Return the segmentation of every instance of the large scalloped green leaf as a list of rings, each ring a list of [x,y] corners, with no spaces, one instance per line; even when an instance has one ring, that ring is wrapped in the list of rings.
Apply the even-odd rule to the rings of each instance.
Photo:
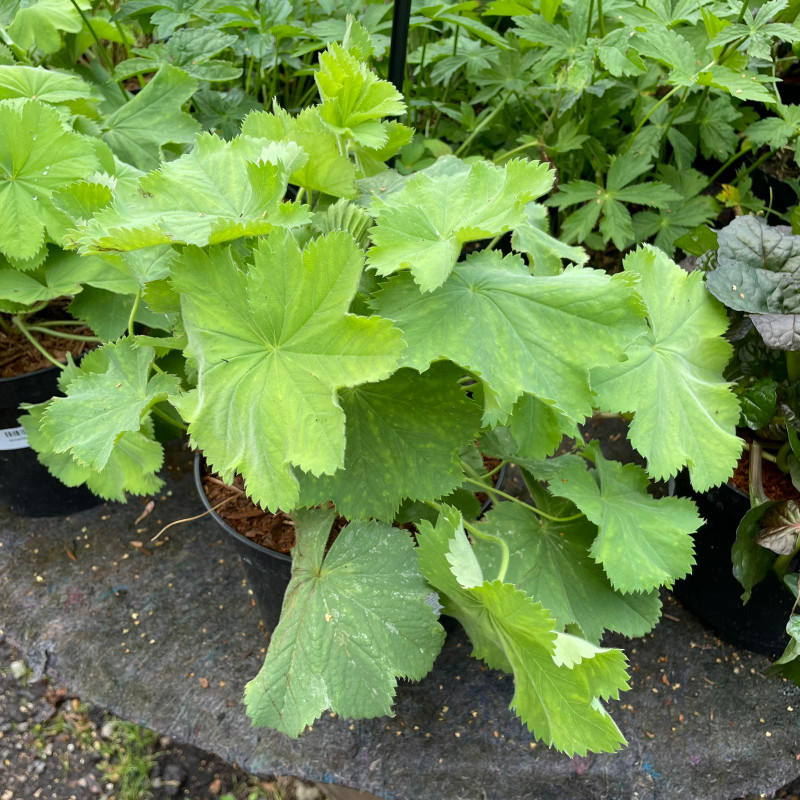
[[[91,142],[87,139],[65,129],[60,115],[55,109],[36,100],[17,101],[0,101],[0,252],[10,258],[24,260],[32,259],[42,249],[47,213],[51,208],[49,198],[54,191],[83,178],[97,168],[98,164]]]
[[[107,117],[103,124],[103,139],[122,160],[142,170],[156,169],[161,161],[161,146],[169,142],[190,144],[203,128],[181,108],[191,97],[197,89],[197,81],[182,70],[165,64],[138,94]]]
[[[379,213],[372,232],[373,246],[369,253],[369,264],[380,275],[387,275],[408,268],[422,291],[430,291],[444,283],[457,261],[463,245],[467,242],[497,236],[527,222],[526,205],[533,199],[547,192],[553,186],[554,174],[547,165],[524,160],[512,160],[501,168],[483,160],[468,165],[451,156],[442,158],[429,172],[421,172],[408,179],[401,190],[390,195],[384,201],[372,205]]]
[[[244,701],[253,724],[268,726],[295,737],[327,708],[344,717],[370,718],[390,714],[398,676],[418,681],[430,670],[445,638],[429,599],[430,593],[416,562],[413,540],[408,532],[375,522],[354,522],[342,529],[326,554],[326,548],[334,516],[332,511],[314,510],[296,515],[297,543],[293,552],[292,577],[284,597],[280,623],[272,634],[264,665],[256,678],[247,685]]]
[[[132,339],[124,339],[119,342],[107,344],[92,354],[89,364],[77,370],[65,387],[67,396],[53,399],[49,404],[42,419],[41,427],[56,453],[69,452],[80,464],[98,472],[105,467],[121,434],[140,431],[144,416],[151,406],[175,393],[179,387],[178,377],[168,374],[149,375],[154,356],[153,347],[138,347]]]
[[[41,430],[42,417],[50,403],[44,403],[34,406],[24,406],[28,413],[20,418],[20,422],[25,429],[31,447],[36,451],[38,459],[52,475],[68,486],[73,487],[85,484],[89,490],[104,499],[123,503],[127,502],[126,494],[143,495],[152,494],[160,489],[164,482],[155,474],[163,464],[163,448],[153,437],[152,421],[146,416],[139,430],[123,432],[115,443],[106,464],[99,471],[80,464],[69,452],[55,453],[51,440]]]
[[[617,364],[629,343],[644,332],[642,312],[629,275],[610,276],[596,269],[570,268],[558,276],[533,277],[519,255],[503,257],[494,251],[475,253],[458,264],[442,287],[422,295],[408,273],[391,278],[376,297],[375,306],[381,314],[396,321],[408,345],[402,363],[422,371],[433,361],[446,358],[478,374],[486,386],[485,424],[504,420],[523,391],[533,394],[576,420],[591,414],[593,398],[588,379],[589,369],[600,364]]]
[[[486,580],[479,586],[463,586],[454,573],[453,560],[462,579],[468,584],[477,574],[474,569],[465,569],[463,556],[457,559],[451,549],[453,537],[464,536],[460,513],[445,505],[435,526],[426,521],[420,523],[418,556],[423,574],[440,595],[446,613],[455,617],[461,622],[474,646],[473,655],[484,660],[491,667],[513,673],[515,689],[511,707],[536,737],[570,755],[596,751],[615,751],[625,744],[623,736],[599,700],[619,696],[619,691],[627,688],[626,660],[622,651],[604,649],[556,631],[554,620],[542,605],[511,584]]]
[[[605,630],[617,632],[630,637],[642,636],[651,630],[660,617],[661,602],[657,591],[622,594],[615,591],[600,565],[593,560],[590,550],[598,529],[584,518],[564,523],[555,523],[538,517],[518,504],[502,501],[494,507],[478,527],[506,541],[511,553],[506,579],[544,606],[562,627],[576,623],[588,640],[599,642]],[[485,575],[495,575],[499,566],[499,552],[496,545],[477,539],[474,546]],[[566,500],[552,500],[542,509],[554,516],[571,516],[576,508]]]
[[[480,427],[480,407],[468,398],[457,382],[463,371],[451,364],[440,362],[422,374],[410,369],[399,370],[385,381],[340,390],[339,399],[346,417],[344,467],[330,476],[306,476],[301,480],[303,504],[313,505],[332,500],[340,514],[348,518],[374,517],[387,521],[393,519],[402,500],[435,500],[452,491],[462,483],[464,476],[459,457],[459,449],[473,441]]]
[[[705,288],[701,271],[687,273],[656,248],[645,246],[625,257],[625,272],[639,278],[638,291],[646,305],[650,324],[648,332],[627,349],[628,359],[616,365],[598,366],[592,370],[591,383],[598,396],[597,406],[610,411],[635,412],[628,436],[634,447],[647,458],[647,471],[653,478],[668,478],[687,465],[694,489],[703,491],[726,480],[735,468],[742,446],[734,431],[740,415],[738,402],[722,373],[734,350],[723,336],[729,324],[725,309]]]
[[[57,104],[77,100],[91,100],[98,99],[95,89],[76,74],[69,72],[15,64],[0,66],[0,100],[15,98],[28,98],[37,99],[43,102]]]
[[[587,470],[585,460],[569,454],[544,462],[536,472],[538,477],[550,479],[550,492],[573,501],[599,529],[590,551],[593,558],[601,564],[614,587],[623,592],[649,591],[663,584],[670,584],[688,574],[694,562],[694,545],[692,535],[703,522],[693,502],[686,498],[673,497],[653,498],[647,491],[649,483],[646,473],[638,466],[605,459],[595,442],[586,448],[587,457],[595,462],[595,470]]]
[[[386,378],[396,369],[402,347],[401,334],[388,320],[356,316],[346,313],[356,292],[363,265],[363,253],[348,234],[337,231],[310,243],[302,251],[288,230],[278,229],[258,241],[252,264],[240,269],[228,249],[186,250],[172,265],[174,285],[181,294],[183,318],[189,342],[188,352],[198,366],[198,387],[180,403],[193,441],[224,480],[230,481],[237,470],[243,475],[248,494],[265,508],[291,510],[298,501],[299,486],[292,465],[314,474],[331,473],[344,465],[345,416],[336,398],[336,390]]]
[[[296,146],[279,145],[266,148],[263,141],[244,136],[227,142],[211,134],[198,136],[193,151],[140,178],[138,192],[129,197],[117,197],[110,207],[97,213],[91,221],[80,229],[76,239],[84,251],[93,252],[134,250],[157,245],[180,243],[203,246],[266,233],[276,225],[294,226],[303,224],[311,219],[306,206],[283,202],[289,174],[301,153]]]

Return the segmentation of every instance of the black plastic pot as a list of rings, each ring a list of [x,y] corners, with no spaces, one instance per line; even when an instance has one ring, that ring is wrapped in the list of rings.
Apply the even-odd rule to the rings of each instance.
[[[252,590],[264,624],[270,633],[275,629],[279,621],[283,597],[291,576],[291,557],[257,544],[237,532],[214,511],[203,489],[202,481],[203,473],[203,463],[201,455],[196,453],[194,463],[194,473],[196,488],[205,507],[215,521],[233,540],[243,564],[249,585]]]
[[[793,604],[793,598],[772,571],[753,589],[749,602],[744,606],[741,601],[742,587],[732,574],[731,551],[739,522],[750,507],[749,497],[730,483],[701,494],[693,492],[687,475],[684,471],[675,480],[675,494],[691,497],[697,503],[700,514],[707,522],[695,535],[696,563],[690,576],[677,582],[672,591],[681,603],[732,645],[773,657],[781,655],[788,640],[784,629]]]
[[[204,491],[202,483],[204,463],[200,454],[196,452],[194,462],[194,475],[196,488],[204,506],[216,523],[233,539],[243,564],[248,582],[253,592],[264,624],[270,633],[274,630],[279,621],[283,598],[291,576],[291,557],[257,544],[240,534],[229,525],[214,511]],[[506,471],[504,466],[498,475],[496,486],[500,487]],[[483,513],[492,506],[490,500],[483,503]]]
[[[35,453],[28,445],[24,430],[17,422],[22,413],[19,408],[21,403],[37,403],[46,401],[58,394],[57,381],[59,369],[55,367],[49,367],[23,375],[0,379],[0,505],[10,505],[15,513],[25,516],[63,516],[98,505],[102,501],[84,487],[69,488],[50,474],[46,468],[40,464]]]

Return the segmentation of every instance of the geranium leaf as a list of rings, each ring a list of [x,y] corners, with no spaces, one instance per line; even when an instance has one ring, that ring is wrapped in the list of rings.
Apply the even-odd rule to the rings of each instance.
[[[203,246],[268,232],[276,225],[294,226],[303,224],[311,219],[306,206],[283,202],[290,168],[301,151],[293,144],[283,152],[281,144],[267,150],[263,141],[243,136],[228,143],[210,133],[198,137],[192,152],[139,179],[139,192],[129,197],[117,197],[110,207],[98,213],[76,236],[76,242],[87,252],[124,251],[175,243],[193,244]]]
[[[155,169],[161,161],[161,146],[169,142],[190,144],[201,130],[200,125],[189,115],[181,110],[184,103],[189,100],[197,88],[197,82],[182,70],[165,64],[137,95],[106,118],[104,124],[103,139],[121,159],[143,170]]]
[[[155,354],[151,347],[137,347],[131,339],[125,339],[117,343],[107,344],[93,354],[90,367],[82,367],[66,386],[67,397],[56,398],[49,404],[42,421],[42,429],[56,453],[70,452],[79,463],[97,471],[104,469],[120,435],[126,431],[139,432],[144,414],[153,404],[174,394],[179,388],[178,378],[168,374],[148,375]]]
[[[513,673],[515,690],[510,706],[536,737],[570,755],[596,751],[615,751],[624,745],[624,738],[599,701],[604,697],[615,697],[628,686],[624,655],[619,651],[602,650],[585,641],[575,645],[555,630],[555,621],[542,605],[511,584],[485,581],[481,586],[465,587],[458,581],[447,558],[453,538],[461,532],[461,516],[456,510],[445,505],[435,526],[426,521],[420,523],[418,556],[423,574],[439,593],[447,614],[454,616],[462,623],[474,646],[473,655],[484,660],[491,667]]]
[[[537,396],[573,419],[581,419],[591,413],[592,395],[587,378],[589,366],[602,362],[617,363],[628,343],[644,331],[644,321],[629,278],[581,268],[572,268],[557,276],[533,277],[519,256],[502,257],[499,253],[489,251],[471,255],[458,265],[442,287],[423,295],[408,275],[393,277],[376,297],[376,309],[398,323],[408,344],[403,363],[422,371],[433,361],[444,357],[479,374],[487,389],[484,424],[505,420],[520,394],[527,392]],[[570,348],[563,348],[563,341],[570,341]]]
[[[480,528],[506,541],[511,554],[506,579],[547,608],[560,627],[577,624],[587,639],[598,643],[606,629],[631,637],[644,636],[657,622],[660,615],[661,602],[657,591],[622,594],[614,589],[602,568],[591,556],[590,550],[598,529],[584,518],[564,523],[556,523],[541,519],[518,504],[501,502],[489,511]],[[477,539],[474,546],[485,575],[495,575],[499,566],[499,550],[494,544]],[[554,516],[568,516],[574,514],[576,508],[566,500],[552,500],[541,508]]]
[[[600,530],[590,549],[592,557],[601,564],[614,587],[621,592],[648,591],[686,576],[694,563],[694,548],[692,535],[702,523],[694,503],[687,498],[667,497],[655,499],[646,492],[649,483],[646,473],[638,466],[605,459],[594,442],[584,452],[595,464],[595,470],[588,471],[584,460],[575,456],[564,456],[545,461],[537,472],[537,477],[550,479],[550,492],[573,501]]]
[[[390,714],[397,678],[421,679],[430,669],[445,637],[429,598],[430,593],[416,563],[414,543],[408,532],[375,522],[353,522],[341,530],[326,554],[334,513],[316,509],[296,515],[297,543],[293,552],[292,576],[284,598],[280,622],[272,634],[264,665],[256,678],[247,685],[244,702],[254,725],[265,725],[296,737],[327,708],[344,717],[370,718]]]
[[[8,30],[9,35],[16,44],[26,50],[35,47],[47,54],[55,53],[63,46],[62,32],[75,34],[81,32],[82,24],[79,8],[87,9],[89,5],[82,1],[74,4],[69,0],[32,0],[32,2],[20,3]]]
[[[51,474],[67,486],[74,487],[85,484],[92,492],[105,500],[126,503],[126,494],[143,495],[152,494],[161,488],[163,482],[156,474],[163,464],[163,448],[153,437],[152,421],[146,416],[139,431],[125,431],[117,440],[104,467],[100,470],[94,470],[78,462],[70,452],[56,452],[50,439],[41,431],[42,419],[50,403],[44,403],[33,406],[23,406],[28,413],[20,418],[20,422],[25,429],[31,447],[36,451],[38,460],[46,467]]]
[[[392,520],[402,500],[435,500],[454,490],[464,481],[458,451],[474,439],[480,427],[480,408],[457,383],[464,371],[441,361],[422,374],[410,369],[399,370],[390,379],[339,391],[339,400],[346,416],[344,467],[331,476],[305,477],[301,482],[303,504],[313,505],[332,500],[340,514],[348,518],[374,517],[387,521]]]
[[[89,140],[66,130],[57,111],[53,108],[35,100],[17,101],[0,101],[0,236],[0,252],[9,257],[24,260],[33,258],[42,248],[44,233],[44,217],[52,192],[84,177],[97,168],[98,163]]]
[[[645,246],[627,256],[624,262],[625,272],[639,277],[638,290],[647,308],[650,325],[648,331],[627,349],[627,360],[616,365],[592,369],[591,384],[598,396],[597,406],[611,411],[636,412],[630,427],[629,438],[636,449],[646,457],[648,474],[656,478],[667,478],[687,464],[694,489],[701,491],[726,480],[736,465],[742,446],[734,431],[740,414],[738,403],[722,373],[732,353],[732,346],[722,338],[729,322],[723,308],[706,292],[701,271],[688,274],[657,249]]]
[[[369,264],[380,275],[386,275],[408,268],[423,291],[430,291],[443,284],[457,262],[463,243],[503,234],[526,221],[525,206],[533,199],[548,191],[552,185],[554,175],[547,165],[521,160],[514,160],[500,168],[482,160],[466,167],[454,157],[444,157],[436,166],[438,171],[432,175],[426,172],[419,173],[408,180],[402,189],[377,204],[378,216],[372,235],[374,246],[369,252]],[[449,164],[454,166],[448,173],[442,172]]]
[[[242,474],[248,494],[265,508],[290,510],[297,504],[299,487],[292,465],[317,475],[333,472],[344,465],[344,413],[336,399],[335,390],[387,378],[397,366],[402,345],[400,332],[386,320],[346,314],[356,291],[363,264],[363,253],[348,234],[336,232],[312,242],[302,252],[288,230],[276,230],[258,242],[253,263],[242,269],[234,262],[230,250],[214,249],[209,253],[189,248],[173,263],[173,281],[181,296],[183,318],[189,342],[188,351],[198,366],[198,389],[183,400],[181,411],[190,422],[189,433],[214,470],[230,482],[236,470]]]

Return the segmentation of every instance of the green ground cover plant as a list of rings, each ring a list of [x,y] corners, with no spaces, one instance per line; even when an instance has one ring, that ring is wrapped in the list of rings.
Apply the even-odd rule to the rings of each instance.
[[[319,101],[293,114],[276,105],[248,114],[234,138],[203,132],[183,154],[101,195],[61,241],[85,257],[108,259],[136,280],[121,331],[60,373],[63,396],[29,409],[22,422],[42,462],[63,481],[111,497],[155,491],[163,455],[154,421],[181,427],[223,481],[242,475],[248,495],[263,508],[291,513],[297,529],[291,580],[263,669],[247,688],[245,700],[252,721],[297,736],[327,708],[343,716],[372,717],[390,713],[397,677],[420,679],[429,671],[444,639],[440,611],[460,619],[474,646],[473,656],[514,676],[513,709],[536,737],[568,754],[617,750],[625,741],[604,706],[629,685],[623,652],[599,645],[605,630],[640,637],[660,616],[659,588],[687,575],[693,563],[692,534],[702,522],[691,500],[649,495],[647,486],[686,467],[697,491],[727,480],[739,456],[738,402],[722,374],[730,355],[725,308],[707,292],[700,273],[689,275],[656,247],[631,251],[617,275],[586,267],[584,251],[551,237],[544,221],[555,174],[550,164],[518,157],[492,161],[446,155],[409,176],[385,164],[411,136],[402,96],[363,62],[374,46],[366,30],[352,23],[343,43],[326,46],[314,75]],[[647,470],[608,459],[576,429],[595,409],[632,415],[630,442],[647,460]],[[508,460],[522,466],[533,501],[525,502],[494,487],[490,476]],[[496,507],[482,517],[477,492],[491,495]],[[565,435],[576,437],[572,450],[550,459]],[[144,307],[166,320],[155,327],[138,316]],[[339,534],[327,548],[336,515]]]

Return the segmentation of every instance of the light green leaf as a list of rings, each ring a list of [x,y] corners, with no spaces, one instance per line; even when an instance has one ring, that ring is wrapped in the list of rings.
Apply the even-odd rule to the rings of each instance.
[[[444,157],[437,162],[434,173],[422,172],[409,179],[401,190],[377,204],[378,216],[372,235],[374,246],[369,252],[369,264],[380,275],[387,275],[408,268],[422,291],[430,291],[444,283],[457,261],[464,243],[503,234],[526,221],[525,206],[534,198],[548,191],[552,185],[553,174],[546,164],[515,159],[500,168],[482,160],[467,166],[454,157]]]
[[[400,370],[387,380],[339,391],[339,400],[346,416],[344,468],[329,476],[305,476],[301,482],[303,504],[316,505],[332,499],[339,513],[349,519],[371,517],[391,521],[404,497],[414,500],[435,500],[452,491],[464,481],[458,453],[461,447],[473,441],[480,427],[480,407],[465,395],[457,381],[464,372],[451,364],[436,363],[422,375],[411,369]]]
[[[272,114],[264,111],[250,113],[242,124],[242,134],[272,141],[293,142],[300,146],[309,157],[307,163],[291,175],[290,182],[311,191],[318,191],[338,197],[353,197],[356,193],[355,181],[356,173],[353,163],[341,153],[334,133],[322,122],[318,107],[304,109],[297,117],[293,117],[275,105]]]
[[[775,98],[768,90],[764,84],[766,79],[757,73],[743,72],[720,65],[714,65],[708,71],[700,72],[697,78],[697,84],[701,86],[709,86],[723,89],[729,92],[735,99],[775,104]]]
[[[722,373],[732,353],[732,346],[722,338],[729,322],[724,309],[705,289],[702,272],[687,273],[657,249],[645,246],[627,256],[624,262],[625,272],[639,277],[638,290],[646,306],[650,323],[648,331],[627,349],[628,359],[616,365],[592,369],[591,384],[598,396],[597,405],[609,411],[636,412],[628,435],[634,447],[647,458],[647,472],[654,478],[667,478],[687,464],[694,489],[701,491],[725,481],[735,468],[742,446],[735,434],[739,413],[738,403]]]
[[[360,62],[338,44],[332,43],[319,57],[320,66],[314,77],[322,100],[321,117],[335,134],[351,136],[357,143],[369,148],[379,149],[387,142],[386,124],[380,121],[383,117],[404,114],[405,108],[402,96],[390,82],[379,79],[365,64]]]
[[[402,363],[423,371],[433,361],[446,358],[479,375],[486,388],[485,425],[505,420],[522,392],[533,394],[575,420],[591,414],[593,399],[587,378],[590,365],[617,363],[629,342],[644,331],[644,321],[629,276],[610,276],[595,270],[572,268],[557,276],[532,277],[519,255],[503,257],[492,250],[474,254],[458,264],[442,288],[423,295],[407,274],[392,278],[376,297],[375,306],[382,314],[396,321],[408,345]]]
[[[15,98],[34,98],[46,103],[58,104],[76,100],[97,100],[96,91],[76,74],[40,67],[31,67],[17,64],[12,66],[0,66],[0,100]]]
[[[182,70],[166,64],[137,95],[106,118],[102,138],[121,159],[143,170],[155,169],[161,162],[161,146],[169,142],[178,143],[191,143],[201,130],[200,125],[181,108],[197,90],[197,82]]]
[[[177,377],[167,374],[148,375],[155,353],[151,347],[137,347],[130,338],[114,344],[107,344],[93,354],[91,362],[94,372],[82,371],[66,385],[66,398],[56,398],[49,404],[42,421],[42,430],[49,439],[56,453],[70,452],[80,464],[98,471],[104,468],[120,435],[126,431],[139,432],[144,415],[152,405],[174,394],[179,389]]]
[[[446,505],[435,526],[426,521],[420,523],[418,556],[423,574],[439,593],[446,612],[461,621],[474,646],[473,655],[484,660],[491,667],[513,673],[515,689],[511,707],[536,737],[568,754],[617,750],[626,742],[600,702],[600,698],[617,697],[627,686],[624,654],[613,655],[586,642],[574,647],[555,630],[555,622],[543,606],[509,583],[489,582],[467,589],[458,582],[447,559],[451,541],[461,529],[461,516]]]
[[[81,31],[82,23],[78,7],[87,10],[89,4],[81,0],[75,5],[69,0],[32,0],[31,2],[21,3],[8,29],[8,33],[14,42],[27,51],[35,46],[45,54],[54,54],[63,46],[62,33],[77,33]]]
[[[44,236],[44,220],[50,196],[54,191],[84,177],[98,166],[90,141],[63,128],[60,115],[55,109],[35,100],[28,100],[21,103],[17,101],[0,101],[0,240],[0,252],[10,258],[25,260],[33,258],[42,248]]]
[[[20,418],[20,422],[25,429],[31,447],[36,451],[38,459],[52,475],[71,488],[85,484],[90,491],[104,499],[123,503],[127,502],[126,494],[147,495],[157,492],[164,483],[156,474],[163,464],[163,448],[153,437],[152,421],[146,416],[140,429],[136,431],[126,431],[118,438],[104,467],[97,471],[81,464],[68,452],[55,453],[51,440],[41,431],[42,419],[50,403],[45,403],[33,406],[22,406],[29,412]]]
[[[509,428],[518,446],[514,455],[532,459],[544,459],[555,451],[565,435],[575,437],[580,436],[576,423],[552,406],[531,394],[524,394],[517,402],[508,421]]]
[[[605,630],[617,632],[630,637],[644,636],[657,622],[660,615],[661,602],[657,591],[622,594],[613,588],[601,566],[593,560],[589,551],[598,529],[584,518],[564,523],[557,523],[538,518],[534,512],[514,503],[502,502],[492,508],[478,527],[506,541],[511,554],[506,580],[546,607],[561,628],[576,623],[588,640],[599,642]],[[495,575],[499,566],[499,548],[492,543],[476,540],[474,547],[486,575]],[[538,507],[554,516],[570,516],[575,513],[575,506],[558,498]]]
[[[419,680],[430,670],[444,640],[444,632],[429,601],[429,591],[416,563],[413,540],[407,532],[376,522],[354,522],[345,527],[325,553],[334,513],[318,510],[299,513],[296,517],[297,543],[293,552],[292,578],[284,596],[280,622],[271,637],[265,662],[257,677],[247,685],[244,702],[254,725],[269,726],[295,738],[327,708],[344,717],[371,718],[391,714],[397,677]]]
[[[565,244],[549,234],[549,221],[545,206],[530,202],[526,208],[526,221],[515,227],[511,242],[514,250],[528,254],[532,273],[537,276],[554,275],[561,272],[564,260],[580,265],[585,264],[589,257],[584,248]]]
[[[586,456],[595,462],[596,470],[587,472],[584,460],[574,456],[564,456],[545,462],[538,474],[550,478],[550,492],[573,501],[600,530],[590,550],[592,557],[601,564],[614,587],[622,592],[649,591],[663,584],[670,584],[688,574],[694,562],[694,548],[692,535],[702,523],[694,503],[687,498],[669,497],[655,499],[646,492],[649,482],[644,470],[635,465],[605,460],[595,442],[585,449]]]
[[[230,482],[237,471],[243,475],[248,494],[265,508],[291,510],[298,501],[298,484],[292,465],[317,475],[330,474],[344,465],[345,418],[335,394],[336,390],[386,378],[396,369],[402,347],[400,332],[387,320],[354,316],[346,313],[355,294],[363,264],[363,254],[348,234],[337,232],[312,242],[302,252],[289,231],[278,229],[259,241],[253,264],[240,269],[229,250],[215,249],[208,253],[188,248],[173,265],[173,281],[181,296],[183,317],[189,341],[188,352],[198,365],[198,388],[180,404],[193,440],[222,479]]]
[[[140,179],[138,192],[130,197],[118,197],[109,208],[98,213],[76,236],[76,240],[87,252],[124,251],[175,243],[194,244],[203,246],[266,233],[276,225],[293,226],[304,224],[311,218],[305,206],[282,202],[286,189],[288,173],[283,160],[295,161],[298,151],[295,145],[291,151],[273,143],[268,151],[263,141],[242,136],[229,143],[209,133],[198,137],[192,151]]]

